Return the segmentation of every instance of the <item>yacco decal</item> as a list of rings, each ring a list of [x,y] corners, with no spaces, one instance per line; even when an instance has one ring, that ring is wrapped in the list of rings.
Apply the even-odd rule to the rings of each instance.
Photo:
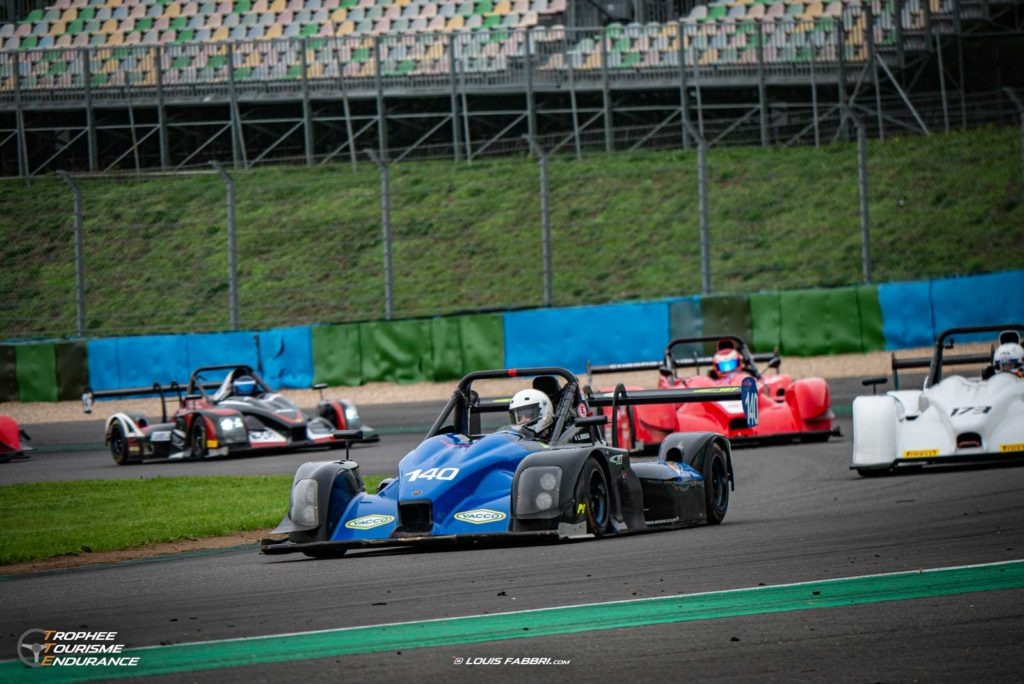
[[[460,521],[478,525],[502,521],[508,516],[503,512],[486,509],[474,509],[474,510],[459,512],[454,515],[455,519]]]
[[[395,520],[394,516],[388,515],[369,515],[351,520],[345,523],[345,527],[350,529],[363,530],[371,529],[391,523]]]

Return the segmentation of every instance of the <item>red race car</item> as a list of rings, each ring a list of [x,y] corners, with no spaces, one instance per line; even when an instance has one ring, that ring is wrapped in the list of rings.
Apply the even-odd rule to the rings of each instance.
[[[698,404],[664,404],[621,407],[616,421],[619,444],[632,450],[641,451],[656,447],[672,432],[715,432],[725,435],[734,443],[752,442],[825,441],[840,430],[833,423],[828,384],[821,378],[794,379],[778,372],[782,360],[775,354],[751,354],[743,340],[732,335],[674,339],[667,345],[663,361],[588,366],[588,374],[613,373],[653,369],[659,370],[658,389],[740,386],[745,378],[752,377],[757,382],[759,423],[748,428],[741,401],[723,401]],[[711,358],[692,351],[688,358],[683,356],[683,345],[714,343],[716,351]],[[767,362],[766,369],[775,369],[775,375],[765,376],[757,369],[756,362]],[[676,374],[679,368],[694,368],[697,374],[682,378]],[[710,368],[706,374],[701,373],[702,366]]]
[[[30,440],[29,435],[19,427],[15,420],[6,416],[0,416],[0,463],[18,459],[29,458],[29,453],[33,449],[23,444],[21,440]]]

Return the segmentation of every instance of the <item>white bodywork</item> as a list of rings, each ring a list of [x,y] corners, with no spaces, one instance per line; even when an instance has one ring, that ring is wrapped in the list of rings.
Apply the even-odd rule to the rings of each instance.
[[[971,379],[953,375],[922,391],[892,391],[883,396],[858,396],[853,403],[853,454],[852,467],[860,469],[888,468],[894,465],[939,460],[943,457],[977,456],[990,455],[994,458],[1024,451],[1024,379],[1009,373],[998,373],[987,380]],[[980,446],[958,445],[958,439],[969,433],[980,436]]]

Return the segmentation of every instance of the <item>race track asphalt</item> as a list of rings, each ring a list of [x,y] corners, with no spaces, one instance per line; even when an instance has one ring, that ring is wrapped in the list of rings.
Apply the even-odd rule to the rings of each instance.
[[[845,436],[827,443],[748,448],[735,451],[737,486],[724,524],[622,538],[536,546],[424,552],[392,551],[353,553],[336,560],[260,556],[254,546],[0,580],[0,658],[14,658],[18,636],[28,628],[115,630],[131,646],[169,644],[445,618],[776,585],[876,574],[1024,559],[1024,467],[970,467],[864,479],[850,471],[849,419],[841,418]],[[167,675],[154,680],[214,682],[339,681],[608,681],[668,679],[672,681],[1019,681],[1024,667],[1024,588],[931,596],[822,608],[743,614],[691,621],[567,633],[331,657],[309,651],[301,660]],[[77,459],[98,459],[79,473],[130,471],[134,477],[165,469],[238,472],[293,472],[292,456],[117,468],[104,452],[39,453],[32,462],[59,464],[64,471]],[[422,433],[386,434],[381,443],[352,451],[359,462],[396,460]],[[564,665],[465,665],[469,661],[541,656],[570,661]],[[375,428],[392,418],[369,416]],[[425,426],[433,412],[422,406]]]

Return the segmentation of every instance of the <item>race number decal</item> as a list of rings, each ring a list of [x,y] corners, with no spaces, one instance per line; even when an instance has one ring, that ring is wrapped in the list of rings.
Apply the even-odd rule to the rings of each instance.
[[[416,469],[406,474],[410,481],[414,481],[422,479],[427,480],[439,480],[448,481],[453,480],[457,475],[460,469],[452,467],[446,468],[431,468],[426,470]]]
[[[753,377],[748,377],[743,380],[741,387],[741,400],[746,420],[746,424],[749,429],[758,425],[758,391],[756,382]]]
[[[961,416],[968,414],[980,415],[990,413],[992,406],[966,406],[952,409],[950,417]]]

